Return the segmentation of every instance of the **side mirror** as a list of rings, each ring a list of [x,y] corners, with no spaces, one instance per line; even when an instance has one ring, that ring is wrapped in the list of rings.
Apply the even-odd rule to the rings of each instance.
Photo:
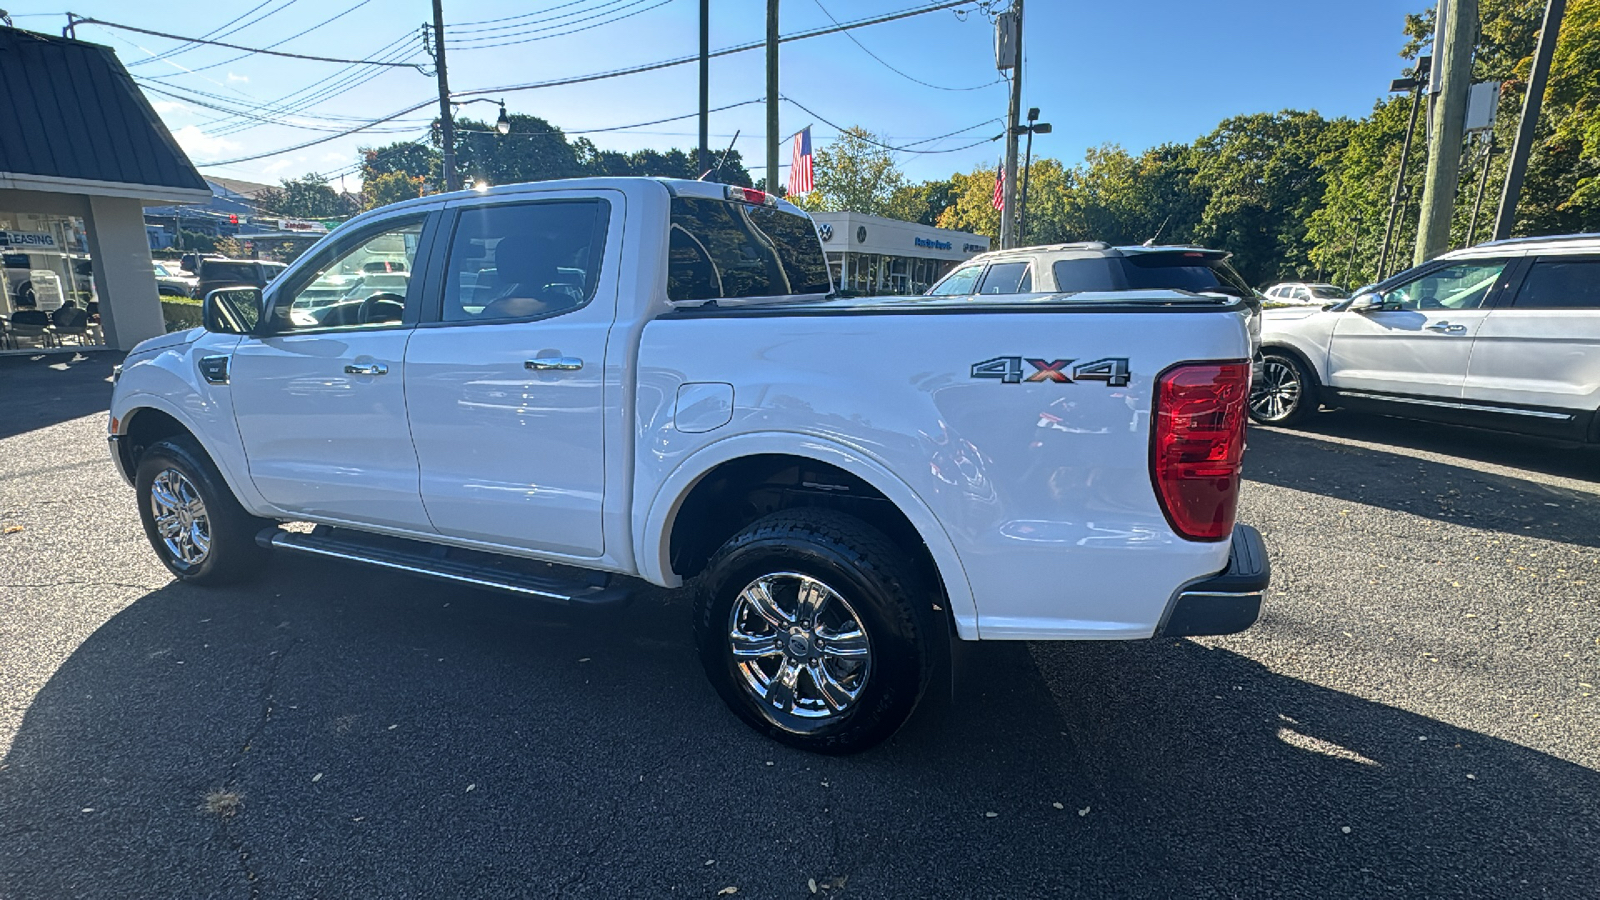
[[[207,331],[226,334],[249,334],[254,332],[261,319],[265,304],[262,292],[258,287],[238,286],[216,289],[207,293],[202,303],[202,316],[203,326]]]
[[[1350,302],[1349,311],[1364,313],[1380,311],[1385,308],[1385,298],[1380,292],[1369,292],[1356,295]]]

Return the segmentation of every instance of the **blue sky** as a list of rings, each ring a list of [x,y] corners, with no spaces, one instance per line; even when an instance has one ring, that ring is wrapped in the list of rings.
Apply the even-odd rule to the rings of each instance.
[[[1035,140],[1035,154],[1076,162],[1090,146],[1114,141],[1136,151],[1163,141],[1190,141],[1229,115],[1288,108],[1315,109],[1328,116],[1363,116],[1400,71],[1403,15],[1427,6],[1426,0],[1269,0],[1104,2],[1029,0],[1023,106],[1039,106],[1055,133]],[[326,131],[238,120],[196,104],[215,102],[190,90],[223,97],[222,105],[259,108],[327,77],[354,75],[338,64],[298,61],[192,45],[164,59],[151,58],[180,46],[171,40],[87,25],[78,37],[110,45],[135,75],[187,99],[146,93],[202,170],[267,183],[308,171],[353,173],[359,147],[422,136],[437,105],[398,119],[388,132],[365,132],[266,159],[218,167],[207,162],[275,150],[328,135]],[[586,74],[696,53],[697,0],[445,0],[446,32],[491,43],[515,32],[456,29],[451,25],[547,11],[542,28],[570,26],[592,10],[622,19],[595,28],[510,46],[452,50],[447,60],[453,93]],[[367,58],[380,49],[426,63],[417,29],[432,16],[429,0],[169,0],[160,4],[75,0],[75,13],[154,30],[198,37],[247,12],[244,27],[221,40],[262,48],[348,9],[348,14],[277,49],[342,58]],[[831,122],[864,126],[898,146],[1003,117],[1007,98],[1003,83],[966,91],[939,90],[907,79],[866,54],[842,34],[784,44],[780,90]],[[583,84],[502,94],[511,112],[536,114],[571,132],[621,126],[695,112],[697,85],[695,65]],[[914,79],[950,89],[994,82],[992,26],[983,15],[940,11],[852,32],[866,47]],[[410,69],[387,69],[366,82],[345,85],[291,117],[297,124],[326,129],[391,113],[436,96],[434,80]],[[784,34],[830,24],[823,7],[841,21],[918,6],[921,0],[796,0],[782,0],[781,21]],[[758,100],[764,93],[764,60],[759,50],[711,61],[711,106]],[[753,172],[764,158],[764,107],[756,102],[712,115],[712,143],[720,148],[740,129],[739,147]],[[765,5],[757,0],[712,0],[712,48],[762,39]],[[694,147],[696,122],[687,120],[588,135],[606,149]],[[898,155],[906,174],[920,180],[994,164],[1001,144],[997,142],[951,153]],[[66,17],[37,2],[9,6],[19,27],[58,33]],[[811,122],[819,144],[835,129],[787,103],[780,114],[785,135]],[[998,121],[918,148],[952,149],[1000,132]],[[476,103],[461,114],[493,119],[494,106]],[[482,29],[531,26],[514,21],[467,26]]]

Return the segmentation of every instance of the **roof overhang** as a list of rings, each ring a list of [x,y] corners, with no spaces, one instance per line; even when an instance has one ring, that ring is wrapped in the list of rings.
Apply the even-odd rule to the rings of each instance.
[[[168,186],[89,180],[0,171],[0,189],[11,189],[126,198],[167,203],[203,203],[211,201],[212,193],[209,188],[195,189]]]

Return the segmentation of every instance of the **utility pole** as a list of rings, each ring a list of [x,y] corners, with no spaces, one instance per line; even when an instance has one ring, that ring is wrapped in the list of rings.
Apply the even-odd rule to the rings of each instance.
[[[1517,133],[1513,146],[1501,199],[1492,234],[1492,240],[1504,240],[1510,235],[1540,112],[1547,79],[1564,12],[1565,0],[1549,0],[1546,11],[1531,71]]]
[[[767,171],[765,188],[768,193],[776,194],[779,189],[779,71],[778,66],[779,54],[779,0],[767,0],[766,73],[767,88],[766,111],[766,167]]]
[[[1420,264],[1449,250],[1451,224],[1459,180],[1466,109],[1470,85],[1472,56],[1478,29],[1478,0],[1450,0],[1444,21],[1439,24],[1442,54],[1438,68],[1442,75],[1433,129],[1429,136],[1429,151],[1413,265]]]
[[[456,191],[461,187],[455,164],[454,130],[449,97],[442,0],[433,0],[435,59],[439,96],[442,150],[442,160],[446,191]]]
[[[700,0],[699,43],[700,52],[699,63],[699,138],[696,171],[702,176],[710,169],[709,128],[709,0]]]
[[[1382,281],[1387,273],[1388,260],[1397,217],[1405,196],[1405,178],[1411,153],[1411,145],[1418,117],[1421,96],[1429,83],[1433,57],[1423,56],[1418,59],[1411,77],[1393,80],[1390,90],[1395,91],[1408,89],[1412,90],[1412,103],[1394,187],[1392,191],[1390,207],[1380,251],[1375,281]]]
[[[1013,0],[1011,12],[1011,29],[1014,35],[1014,65],[1012,69],[1011,88],[1006,119],[1006,131],[1003,206],[1001,212],[1000,243],[1002,250],[1017,246],[1018,152],[1019,123],[1022,83],[1023,0]]]
[[[1029,108],[1027,115],[1028,126],[1023,127],[1027,134],[1026,150],[1024,156],[1021,198],[1017,223],[1020,245],[1026,245],[1028,238],[1027,220],[1029,176],[1031,169],[1031,146],[1034,134],[1051,134],[1052,126],[1048,123],[1037,122],[1040,112],[1039,108]]]

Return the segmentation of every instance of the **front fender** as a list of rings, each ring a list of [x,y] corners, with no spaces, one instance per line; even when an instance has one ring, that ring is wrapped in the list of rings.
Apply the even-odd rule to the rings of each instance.
[[[688,455],[667,477],[650,497],[637,499],[633,517],[636,564],[642,578],[667,587],[681,586],[682,578],[672,571],[670,560],[670,531],[684,499],[702,478],[722,463],[759,454],[779,454],[809,458],[838,467],[860,478],[893,502],[912,524],[928,548],[942,580],[959,636],[970,641],[978,638],[977,611],[973,591],[954,544],[926,502],[912,488],[877,461],[843,444],[812,436],[771,432],[741,434],[712,443]]]

